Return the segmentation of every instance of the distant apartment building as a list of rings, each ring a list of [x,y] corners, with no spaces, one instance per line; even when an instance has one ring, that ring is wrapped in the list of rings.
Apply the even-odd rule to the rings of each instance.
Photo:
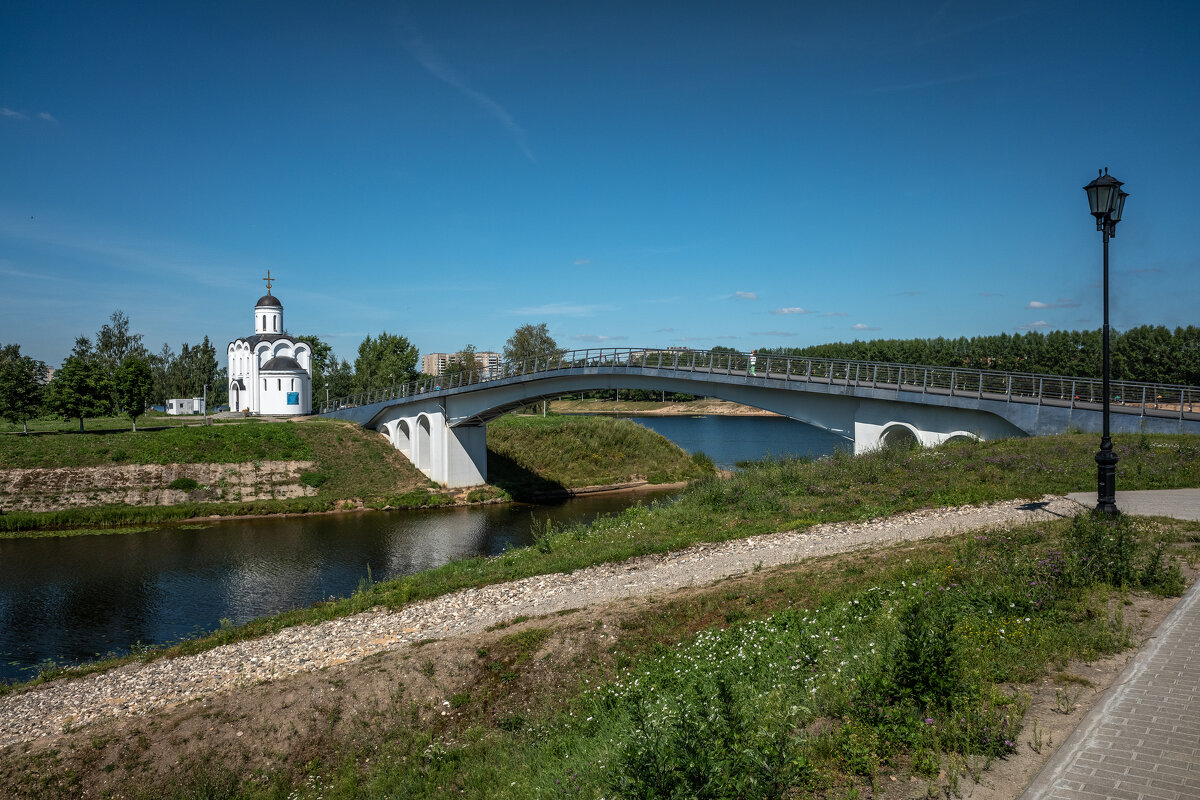
[[[448,366],[459,361],[459,353],[430,353],[422,356],[422,372],[430,375],[439,376],[443,375]],[[488,351],[481,351],[476,353],[476,359],[482,368],[484,377],[489,378],[497,374],[502,358],[500,353]]]

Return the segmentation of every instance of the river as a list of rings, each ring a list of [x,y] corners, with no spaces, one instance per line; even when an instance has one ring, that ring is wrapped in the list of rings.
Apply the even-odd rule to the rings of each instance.
[[[396,511],[230,520],[202,525],[175,525],[142,532],[55,538],[0,540],[0,681],[30,678],[45,663],[73,664],[111,654],[125,654],[138,645],[163,644],[213,630],[224,620],[236,623],[352,593],[369,574],[378,581],[434,567],[458,557],[498,554],[508,547],[528,545],[532,520],[550,519],[563,524],[584,521],[669,495],[669,490],[579,497],[556,505],[506,505],[420,511]],[[850,445],[841,437],[780,417],[636,417],[636,421],[668,437],[689,452],[703,451],[721,468],[732,469],[737,462],[782,454],[820,456]]]

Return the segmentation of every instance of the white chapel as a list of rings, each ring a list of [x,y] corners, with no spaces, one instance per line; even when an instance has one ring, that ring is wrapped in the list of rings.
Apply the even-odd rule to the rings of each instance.
[[[288,416],[306,415],[312,413],[311,394],[311,348],[306,342],[295,340],[286,333],[283,324],[283,307],[279,299],[271,294],[271,278],[268,270],[267,293],[257,301],[254,313],[255,335],[235,340],[228,345],[229,409],[257,415]]]

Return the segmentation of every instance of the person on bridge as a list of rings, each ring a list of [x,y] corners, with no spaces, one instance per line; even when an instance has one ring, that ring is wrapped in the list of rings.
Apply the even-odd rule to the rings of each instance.
[[[749,357],[749,374],[753,376],[756,374],[755,371],[756,358],[755,351],[752,350]]]

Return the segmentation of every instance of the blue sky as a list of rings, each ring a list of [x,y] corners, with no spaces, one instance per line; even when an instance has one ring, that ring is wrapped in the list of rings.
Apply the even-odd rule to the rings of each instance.
[[[878,337],[962,336],[1100,326],[1101,245],[1080,188],[1106,165],[1131,194],[1112,251],[1112,325],[1200,325],[1200,47],[1200,2],[933,2],[415,3],[374,2],[4,3],[0,26],[0,341],[57,365],[80,333],[91,335],[121,308],[152,349],[210,337],[218,346],[252,331],[252,308],[270,268],[290,331],[320,335],[351,361],[362,337],[385,330],[407,336],[423,352],[498,348],[520,324],[546,322],[562,346],[793,346]]]

